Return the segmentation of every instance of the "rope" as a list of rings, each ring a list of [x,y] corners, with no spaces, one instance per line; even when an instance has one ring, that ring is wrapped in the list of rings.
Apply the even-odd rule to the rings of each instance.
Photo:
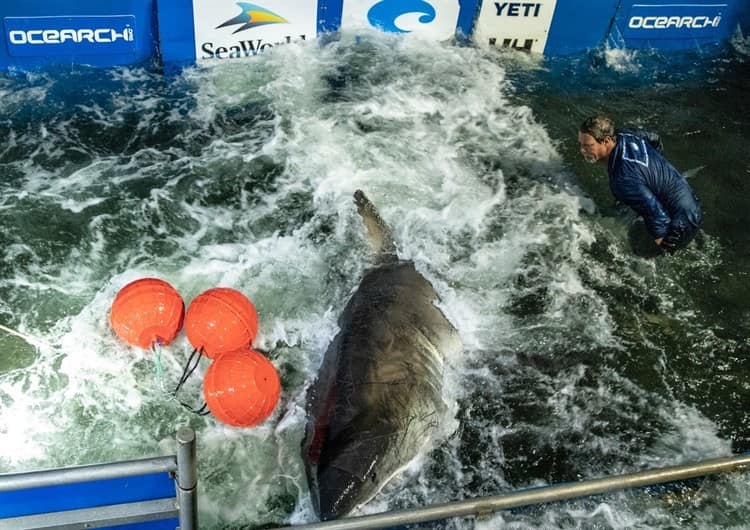
[[[193,350],[185,365],[181,376],[172,394],[177,401],[186,409],[198,415],[203,416],[210,413],[205,402],[198,408],[196,408],[181,400],[177,395],[180,390],[189,377],[194,373],[198,366],[200,361],[203,356],[203,348],[198,349],[193,349]]]
[[[198,349],[193,349],[193,350],[187,362],[184,367],[182,374],[178,383],[173,393],[176,395],[182,386],[192,374],[197,367],[203,355],[202,348]],[[196,359],[192,367],[190,365],[194,358]]]
[[[0,325],[0,330],[4,331],[9,334],[16,336],[24,340],[29,344],[36,347],[40,348],[44,347],[45,348],[53,349],[51,345],[44,341],[31,336],[20,332],[2,325]]]
[[[165,387],[164,380],[164,373],[162,361],[161,356],[161,340],[157,340],[156,342],[152,343],[152,353],[154,354],[155,366],[155,370],[158,383],[163,392],[167,392]]]
[[[157,340],[151,345],[151,350],[154,355],[154,364],[156,377],[160,387],[172,399],[191,412],[202,416],[210,413],[205,402],[201,407],[196,408],[183,401],[177,396],[178,392],[186,381],[195,370],[202,356],[201,352],[194,349],[183,370],[181,377],[174,391],[170,392],[166,390],[165,385],[164,370],[162,360],[162,354],[161,341]],[[195,354],[198,353],[197,359]]]
[[[207,408],[207,403],[204,402],[200,408],[195,408],[184,402],[178,400],[181,405],[191,412],[200,416],[204,416],[210,414],[210,412]]]

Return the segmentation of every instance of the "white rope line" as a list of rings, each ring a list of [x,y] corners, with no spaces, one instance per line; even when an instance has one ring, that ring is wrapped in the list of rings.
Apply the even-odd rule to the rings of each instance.
[[[39,348],[47,348],[52,349],[52,346],[48,343],[42,340],[20,332],[7,327],[0,324],[0,330],[4,331],[10,334],[18,337],[24,340],[31,345],[35,346]]]

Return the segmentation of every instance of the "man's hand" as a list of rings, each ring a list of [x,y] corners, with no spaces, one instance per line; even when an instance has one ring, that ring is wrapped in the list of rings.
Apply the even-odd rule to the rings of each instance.
[[[679,241],[679,233],[673,233],[671,232],[664,237],[655,240],[658,246],[663,250],[670,252],[674,251]]]

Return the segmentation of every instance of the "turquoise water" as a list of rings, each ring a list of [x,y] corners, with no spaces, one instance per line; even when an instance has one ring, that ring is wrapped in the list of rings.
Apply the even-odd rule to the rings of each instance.
[[[458,499],[721,456],[750,449],[747,413],[750,394],[746,367],[750,346],[748,199],[749,64],[746,44],[679,55],[609,51],[555,60],[375,36],[362,40],[345,36],[338,43],[278,47],[256,60],[166,76],[138,69],[88,70],[6,75],[0,81],[0,322],[37,343],[0,333],[1,472],[147,456],[173,450],[176,427],[189,423],[198,433],[201,520],[207,529],[249,528],[313,520],[299,449],[304,426],[304,393],[336,328],[336,319],[371,257],[351,196],[363,188],[393,226],[402,257],[412,259],[442,296],[442,309],[460,331],[466,351],[447,362],[445,398],[449,406],[442,433],[409,470],[364,508],[364,513]],[[255,303],[261,319],[256,347],[266,350],[282,376],[280,405],[268,421],[255,429],[233,429],[186,411],[169,394],[191,349],[184,336],[155,354],[122,345],[108,328],[107,313],[117,291],[130,280],[153,275],[173,283],[187,302],[214,285],[238,288]],[[704,205],[705,226],[700,243],[673,257],[649,261],[632,256],[627,242],[628,214],[614,205],[601,167],[586,165],[577,153],[576,132],[581,119],[593,111],[608,111],[619,123],[653,128],[663,135],[669,160],[686,173]],[[443,525],[449,528],[703,528],[747,525],[748,476],[736,475],[668,494],[636,491]],[[198,404],[205,361],[185,389],[183,397]]]

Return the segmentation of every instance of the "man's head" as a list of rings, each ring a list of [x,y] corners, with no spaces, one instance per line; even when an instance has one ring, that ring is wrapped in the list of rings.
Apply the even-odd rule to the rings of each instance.
[[[591,163],[600,162],[606,162],[615,144],[615,133],[614,124],[611,119],[600,115],[588,117],[581,125],[578,134],[579,150],[586,161]]]

